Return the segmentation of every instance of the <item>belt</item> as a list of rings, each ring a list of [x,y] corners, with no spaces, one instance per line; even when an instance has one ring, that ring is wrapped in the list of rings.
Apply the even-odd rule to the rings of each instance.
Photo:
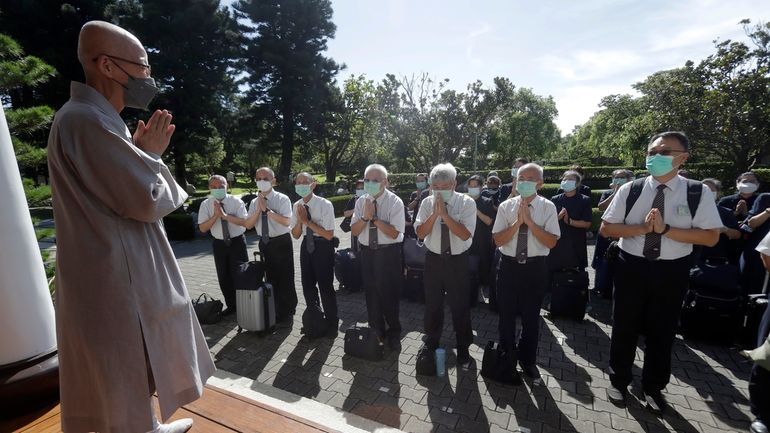
[[[271,240],[276,239],[284,238],[285,237],[289,237],[290,235],[290,233],[286,232],[288,233],[280,234],[282,235],[272,236],[270,238]]]
[[[360,244],[360,246],[364,249],[375,251],[379,250],[383,250],[388,248],[400,246],[403,243],[399,242],[395,242],[397,243],[393,243],[381,245],[375,248],[373,248],[367,245]]]
[[[231,241],[236,239],[241,238],[245,235],[242,234],[241,235],[235,236],[230,238]],[[215,241],[225,242],[224,241],[223,239],[214,238]]]
[[[689,255],[685,256],[675,259],[661,259],[659,258],[652,260],[629,253],[621,249],[620,254],[628,261],[636,262],[655,263],[673,263],[679,261],[689,261],[690,257]]]
[[[546,260],[546,256],[536,256],[528,257],[524,260],[520,260],[515,257],[504,254],[501,254],[501,260],[505,260],[513,263],[520,264],[534,263]]]
[[[452,254],[448,255],[438,254],[428,250],[426,254],[431,255],[439,257],[458,257],[466,255],[468,255],[468,250],[466,250],[458,254]]]

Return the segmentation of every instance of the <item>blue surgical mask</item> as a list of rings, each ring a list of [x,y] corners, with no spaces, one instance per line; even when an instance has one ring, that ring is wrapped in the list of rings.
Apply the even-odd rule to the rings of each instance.
[[[560,185],[563,191],[566,192],[571,192],[575,190],[576,188],[576,181],[572,180],[563,180]]]
[[[468,187],[468,193],[471,197],[475,197],[474,198],[479,196],[481,192],[481,188],[479,187]]]
[[[299,195],[304,198],[311,194],[311,186],[309,185],[297,184],[295,186],[295,192]]]
[[[364,195],[365,194],[365,190],[363,189],[356,189],[355,193],[356,195],[356,197],[360,197]]]
[[[380,182],[365,182],[364,185],[364,191],[368,194],[372,196],[373,196],[377,195],[380,191],[381,190],[381,186]]]
[[[619,186],[624,184],[628,181],[627,180],[626,178],[613,178],[611,184],[613,185],[617,185]]]
[[[517,167],[513,167],[511,170],[511,174],[514,179],[517,177],[518,169]]]
[[[434,192],[438,193],[442,196],[441,197],[444,202],[448,202],[450,199],[452,195],[453,190],[434,190]]]
[[[421,190],[426,188],[427,186],[427,181],[419,181],[415,183],[416,187]]]
[[[219,188],[217,189],[210,189],[211,196],[217,200],[223,200],[226,196],[226,188]]]
[[[673,161],[674,157],[669,155],[669,156],[658,154],[651,156],[646,157],[646,167],[649,173],[654,177],[658,176],[662,176],[670,173],[673,169]]]
[[[519,194],[523,197],[529,197],[537,193],[537,183],[530,181],[523,181],[521,180],[516,182],[516,189]]]

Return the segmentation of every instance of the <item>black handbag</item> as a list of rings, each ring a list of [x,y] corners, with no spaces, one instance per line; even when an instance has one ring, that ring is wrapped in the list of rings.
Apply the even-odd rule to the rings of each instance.
[[[384,356],[384,345],[380,344],[379,340],[373,331],[367,327],[359,327],[355,326],[350,328],[345,332],[344,341],[344,353],[348,355],[373,361],[381,360]]]
[[[347,233],[351,231],[352,230],[351,225],[351,217],[345,217],[340,224],[340,228],[343,232]]]
[[[620,249],[618,241],[612,241],[608,246],[605,253],[605,258],[608,262],[612,263],[616,262],[619,256]]]
[[[430,350],[426,347],[424,345],[418,352],[416,360],[416,374],[424,376],[436,376],[436,369],[435,350]]]
[[[507,351],[503,350],[495,341],[489,340],[485,348],[482,361],[481,376],[500,383],[517,385],[522,383],[520,375],[516,369],[517,355],[515,350]]]
[[[221,319],[221,314],[223,307],[222,301],[214,299],[205,293],[202,293],[193,303],[193,308],[200,324],[213,324],[218,323]]]

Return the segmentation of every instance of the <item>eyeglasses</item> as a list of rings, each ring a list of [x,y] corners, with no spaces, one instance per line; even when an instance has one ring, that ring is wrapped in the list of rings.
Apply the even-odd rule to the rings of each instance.
[[[654,156],[659,154],[665,156],[669,156],[673,153],[687,153],[687,151],[681,150],[676,150],[664,149],[662,150],[651,150],[647,152],[647,156]]]
[[[103,55],[113,60],[118,60],[131,64],[145,68],[150,76],[152,75],[152,70],[150,65],[146,64],[115,56],[114,56],[107,54],[101,54],[99,55]],[[97,56],[92,59],[92,61],[96,61],[98,60],[98,56]]]

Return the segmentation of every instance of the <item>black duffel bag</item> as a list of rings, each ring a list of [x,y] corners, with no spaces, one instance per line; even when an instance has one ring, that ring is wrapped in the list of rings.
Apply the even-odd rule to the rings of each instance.
[[[204,292],[193,302],[193,308],[200,324],[213,324],[218,323],[221,319],[221,314],[223,307],[223,303],[219,300],[214,299]]]
[[[345,354],[356,357],[374,361],[381,360],[384,356],[384,345],[380,343],[374,331],[367,327],[361,327],[355,326],[346,330],[344,338],[344,350]]]
[[[516,369],[517,358],[517,354],[515,349],[508,351],[504,350],[496,341],[489,340],[485,348],[482,361],[481,376],[490,380],[506,384],[518,385],[522,383],[520,375]]]

